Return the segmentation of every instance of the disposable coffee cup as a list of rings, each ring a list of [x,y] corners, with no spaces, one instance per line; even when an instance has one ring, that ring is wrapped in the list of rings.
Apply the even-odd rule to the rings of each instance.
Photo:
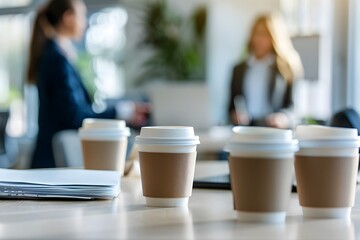
[[[351,213],[351,209],[354,205],[359,156],[359,141],[357,129],[338,128],[319,126],[298,126],[296,130],[296,134],[299,141],[300,151],[296,154],[295,167],[298,194],[304,217],[317,218],[349,218]]]
[[[176,207],[187,206],[189,198],[192,193],[192,187],[194,175],[196,158],[196,147],[199,143],[199,137],[194,135],[194,129],[190,127],[162,126],[164,127],[142,127],[140,135],[136,137],[135,142],[138,145],[140,166],[143,194],[146,199],[146,205],[156,207]]]
[[[234,127],[232,136],[230,140],[226,145],[225,150],[229,152],[229,164],[231,181],[231,185],[234,201],[234,208],[238,214],[238,220],[248,222],[281,223],[285,221],[286,217],[286,211],[290,197],[293,172],[294,156],[294,152],[298,150],[297,141],[293,139],[293,134],[291,130],[285,130],[262,127]]]
[[[84,160],[84,165],[85,169],[100,170],[113,170],[118,171],[122,176],[124,172],[128,140],[128,136],[130,136],[130,130],[126,125],[125,121],[118,120],[96,119],[84,119],[82,126],[79,130],[79,134],[81,141]]]

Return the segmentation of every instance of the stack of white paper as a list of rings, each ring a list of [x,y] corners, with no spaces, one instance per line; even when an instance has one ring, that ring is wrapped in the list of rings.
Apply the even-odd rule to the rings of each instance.
[[[18,170],[0,169],[0,198],[65,198],[88,199],[110,199],[116,197],[120,191],[120,174],[115,171],[108,171],[64,169],[30,170]]]

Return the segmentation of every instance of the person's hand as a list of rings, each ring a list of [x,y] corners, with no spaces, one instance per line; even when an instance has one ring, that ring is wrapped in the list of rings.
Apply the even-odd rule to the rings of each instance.
[[[117,118],[120,119],[125,120],[131,127],[138,128],[143,126],[147,124],[150,108],[148,103],[139,102],[135,102],[130,100],[125,100],[127,101],[121,101],[117,103],[115,107],[117,114]]]
[[[134,111],[132,117],[128,120],[129,124],[130,124],[135,127],[141,127],[145,125],[147,123],[150,110],[149,104],[137,102],[138,103],[134,103]]]
[[[275,113],[271,114],[266,117],[266,125],[270,127],[279,128],[283,128],[281,129],[287,128],[290,126],[288,117],[285,113],[279,112],[280,113]]]
[[[248,114],[244,113],[236,113],[236,111],[233,111],[231,114],[231,120],[234,125],[249,125],[250,123],[250,118]]]

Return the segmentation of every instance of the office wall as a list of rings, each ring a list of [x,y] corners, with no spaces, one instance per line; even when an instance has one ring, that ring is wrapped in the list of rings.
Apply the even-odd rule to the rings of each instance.
[[[229,87],[229,83],[233,66],[239,62],[245,47],[249,29],[254,18],[259,14],[264,12],[279,11],[279,5],[278,0],[181,0],[168,0],[170,7],[175,9],[180,13],[184,15],[190,14],[191,10],[200,4],[204,4],[208,7],[208,11],[207,52],[207,65],[206,80],[211,92],[211,103],[213,111],[213,117],[216,123],[224,123],[227,117],[227,106]],[[141,65],[141,61],[149,55],[149,52],[143,49],[139,50],[139,39],[141,39],[141,19],[139,19],[141,13],[139,5],[130,0],[125,0],[123,5],[127,8],[129,15],[129,22],[127,28],[127,39],[128,37],[126,66],[128,79],[127,88],[135,87],[131,84]]]

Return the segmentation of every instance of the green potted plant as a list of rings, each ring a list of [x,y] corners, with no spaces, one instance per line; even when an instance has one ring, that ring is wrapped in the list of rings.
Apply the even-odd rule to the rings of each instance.
[[[186,18],[182,17],[169,8],[165,0],[160,0],[149,3],[145,6],[143,21],[144,33],[141,43],[141,47],[145,47],[152,50],[152,55],[144,61],[143,70],[139,78],[139,84],[151,80],[161,80],[179,82],[183,82],[204,81],[205,77],[205,40],[207,17],[207,11],[205,7],[201,6],[197,8],[192,12],[191,16]]]

